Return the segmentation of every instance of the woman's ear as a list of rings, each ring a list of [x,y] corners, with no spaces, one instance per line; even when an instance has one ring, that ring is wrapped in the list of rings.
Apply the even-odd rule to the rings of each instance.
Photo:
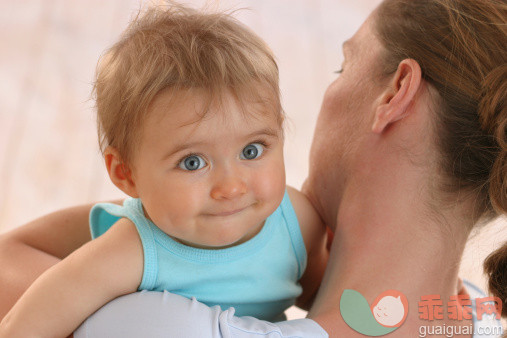
[[[110,178],[113,183],[121,190],[131,197],[138,198],[137,190],[134,182],[132,176],[130,169],[126,166],[121,157],[120,154],[116,148],[109,146],[104,150],[104,158],[107,170]]]
[[[410,111],[410,107],[421,85],[421,69],[418,63],[412,59],[406,59],[401,61],[394,76],[385,92],[381,97],[381,101],[375,113],[375,118],[371,129],[375,133],[382,133],[388,125],[405,117]]]

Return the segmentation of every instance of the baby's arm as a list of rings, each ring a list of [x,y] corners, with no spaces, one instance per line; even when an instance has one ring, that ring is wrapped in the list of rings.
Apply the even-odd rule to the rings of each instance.
[[[299,191],[291,187],[287,187],[288,193],[296,213],[307,252],[307,267],[300,281],[304,291],[296,301],[296,305],[301,308],[308,310],[313,302],[323,277],[329,255],[326,245],[327,241],[326,228],[321,219],[306,196]]]
[[[142,245],[134,225],[128,219],[121,219],[108,231],[100,237],[86,244],[59,263],[51,268],[39,277],[18,301],[0,324],[0,337],[65,337],[72,333],[86,318],[103,305],[116,297],[136,291],[141,281],[143,270],[143,258]]]

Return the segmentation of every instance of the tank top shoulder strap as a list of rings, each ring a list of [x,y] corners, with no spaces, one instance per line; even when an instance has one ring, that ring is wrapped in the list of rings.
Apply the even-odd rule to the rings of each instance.
[[[154,231],[153,230],[154,225],[145,218],[144,214],[142,204],[140,199],[129,198],[124,201],[123,206],[109,203],[100,203],[93,206],[90,212],[90,227],[92,238],[96,238],[102,235],[110,228],[121,218],[126,218],[133,222],[140,237],[143,248],[144,260],[144,268],[142,281],[139,289],[143,290],[151,290],[155,284],[158,272],[158,262]]]
[[[298,280],[302,276],[306,268],[307,260],[307,254],[303,238],[301,232],[298,220],[293,206],[290,200],[289,195],[287,191],[285,191],[285,194],[281,203],[280,208],[286,224],[289,233],[292,246],[295,253],[298,264]]]

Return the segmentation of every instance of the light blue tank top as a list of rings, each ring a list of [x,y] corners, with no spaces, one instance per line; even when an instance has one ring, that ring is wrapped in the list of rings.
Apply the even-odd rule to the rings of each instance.
[[[284,319],[283,312],[293,304],[302,291],[298,281],[306,268],[307,254],[295,212],[286,192],[280,206],[267,218],[261,231],[251,239],[239,245],[225,249],[211,250],[189,247],[174,240],[145,217],[140,199],[126,199],[123,206],[105,203],[94,205],[90,214],[91,237],[95,238],[106,232],[118,219],[124,217],[130,219],[136,226],[142,243],[144,256],[144,272],[139,290],[169,291],[189,298],[193,297],[210,306],[219,305],[224,310],[230,307],[234,307],[238,316],[253,316],[260,319],[275,321]]]

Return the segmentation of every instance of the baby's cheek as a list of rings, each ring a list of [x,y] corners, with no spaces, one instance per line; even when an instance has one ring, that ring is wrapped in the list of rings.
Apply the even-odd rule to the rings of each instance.
[[[170,219],[172,223],[178,222],[192,214],[196,206],[196,199],[190,195],[185,193],[185,189],[178,189],[168,188],[167,190],[159,189],[158,193],[153,195],[148,199],[143,199],[143,203],[145,202],[146,206],[145,206],[155,224],[159,225],[159,223],[167,223]]]
[[[172,194],[171,199],[167,201],[164,208],[164,212],[175,221],[181,221],[187,218],[193,217],[198,214],[202,203],[197,196],[190,194],[183,193],[179,194],[175,193],[177,194]]]
[[[259,183],[254,185],[253,188],[258,199],[262,200],[264,203],[268,204],[272,203],[275,204],[279,204],[283,197],[286,187],[285,180],[285,176],[281,177],[277,177],[277,179],[273,179],[259,180]]]

